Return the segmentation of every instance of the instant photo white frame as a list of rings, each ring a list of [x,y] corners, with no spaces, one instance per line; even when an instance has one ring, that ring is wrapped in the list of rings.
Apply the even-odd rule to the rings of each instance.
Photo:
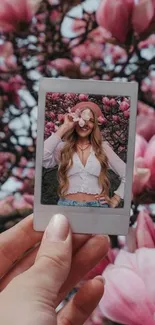
[[[128,232],[130,215],[132,192],[133,169],[134,165],[135,136],[136,130],[137,101],[138,89],[138,84],[135,82],[125,82],[86,80],[67,79],[47,78],[40,79],[38,110],[37,137],[36,159],[35,180],[34,211],[34,229],[37,231],[44,231],[52,216],[59,213],[65,215],[69,221],[73,232],[76,233],[98,234],[121,235],[126,235]],[[41,205],[41,198],[42,172],[42,165],[44,142],[45,105],[46,95],[47,92],[66,93],[84,93],[93,95],[116,96],[129,96],[131,101],[129,122],[128,145],[127,152],[126,175],[126,179],[124,197],[124,206],[121,208],[107,208],[85,207],[62,206],[52,205]]]

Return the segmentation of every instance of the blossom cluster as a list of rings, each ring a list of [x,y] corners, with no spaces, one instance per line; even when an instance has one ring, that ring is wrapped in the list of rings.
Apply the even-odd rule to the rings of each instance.
[[[127,150],[128,133],[130,110],[130,98],[121,96],[99,96],[84,94],[74,94],[68,93],[64,94],[56,93],[47,93],[46,98],[45,128],[44,134],[46,138],[52,134],[52,132],[56,132],[59,126],[63,123],[65,114],[70,112],[72,108],[78,103],[82,101],[91,101],[99,105],[101,109],[103,115],[98,118],[98,122],[100,126],[104,138],[113,146],[117,153],[121,155],[122,159],[125,159]],[[73,115],[79,120],[79,116],[75,116],[77,112],[71,115]],[[79,122],[83,124],[83,119]],[[85,116],[86,120],[89,116]]]
[[[147,324],[154,325],[154,314],[155,310],[154,305],[155,293],[153,285],[155,266],[154,260],[155,252],[155,229],[154,224],[149,214],[150,212],[146,206],[138,214],[136,227],[131,227],[127,238],[119,236],[119,249],[115,249],[111,248],[106,258],[97,265],[85,278],[85,280],[94,278],[92,277],[102,274],[105,280],[105,291],[99,305],[85,325],[99,325],[106,324],[106,319],[110,319],[119,324],[138,325]]]
[[[133,183],[133,195],[138,195],[142,193],[146,189],[154,191],[155,189],[155,149],[154,151],[155,145],[155,112],[153,108],[148,107],[139,101],[138,105],[137,132],[135,146],[134,174]]]

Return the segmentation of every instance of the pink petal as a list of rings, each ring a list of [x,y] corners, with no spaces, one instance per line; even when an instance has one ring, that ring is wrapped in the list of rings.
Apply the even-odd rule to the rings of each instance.
[[[134,5],[132,16],[132,23],[135,31],[139,34],[146,30],[149,26],[154,14],[154,11],[153,4],[152,0],[139,0],[137,4]]]
[[[127,250],[132,253],[135,252],[136,248],[137,248],[136,241],[136,229],[132,227],[130,227],[127,235],[126,240]]]
[[[134,171],[133,185],[132,186],[133,195],[137,195],[141,193],[147,186],[147,184],[149,180],[151,173],[149,169],[150,168],[148,168],[137,166],[141,164],[142,166],[144,163],[144,159],[142,158],[137,158],[135,162]]]
[[[153,189],[155,189],[155,135],[154,135],[149,142],[149,143],[146,150],[144,158],[146,166],[150,169],[151,173],[150,184]]]
[[[143,157],[146,149],[147,147],[147,142],[141,135],[137,134],[136,135],[135,150],[135,158],[139,157]]]
[[[79,126],[82,127],[85,125],[85,121],[81,118],[79,120]]]
[[[37,4],[37,1],[23,0],[24,1],[17,0],[13,0],[11,1],[7,0],[3,0],[1,4],[0,15],[0,27],[2,27],[2,29],[9,31],[15,30],[18,26],[20,22],[30,22],[34,13],[38,6],[39,0]]]
[[[154,286],[155,278],[155,249],[153,248],[141,248],[136,251],[137,264],[139,276],[141,277],[144,282],[146,289],[146,291],[155,307],[155,284]],[[145,324],[149,324],[149,321],[148,323]]]
[[[143,247],[154,248],[155,248],[155,231],[154,224],[147,211],[143,210],[144,211],[139,212],[137,220],[136,235],[137,248]]]
[[[136,255],[133,253],[128,252],[122,249],[117,256],[115,260],[115,265],[118,266],[123,267],[121,266],[127,267],[135,271],[137,270]]]
[[[108,266],[103,274],[105,281],[105,292],[99,304],[101,311],[105,317],[119,323],[129,325],[140,325],[145,324],[154,325],[154,308],[147,294],[145,286],[143,281],[134,271],[129,268],[125,267],[112,266]]]
[[[151,137],[155,134],[155,115],[149,114],[146,119],[146,115],[144,114],[139,114],[137,117],[137,121],[136,132],[142,136],[148,141],[149,141]]]
[[[110,0],[102,0],[98,8],[96,15],[96,19],[98,24],[107,30],[112,34],[112,36],[119,40],[120,42],[124,42],[126,39],[129,29],[129,18],[131,13],[132,3],[134,1],[114,0],[116,1]],[[131,5],[129,3],[130,1]]]

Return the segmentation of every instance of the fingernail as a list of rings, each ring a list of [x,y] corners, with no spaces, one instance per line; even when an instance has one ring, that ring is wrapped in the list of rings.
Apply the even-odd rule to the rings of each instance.
[[[69,223],[67,219],[64,215],[58,214],[57,214],[53,216],[47,227],[45,231],[45,237],[49,240],[54,241],[52,242],[65,241],[68,235],[69,231]]]
[[[95,279],[100,281],[101,282],[105,284],[105,280],[102,276],[98,275],[100,276],[96,276]]]
[[[107,235],[103,236],[106,238],[107,238],[109,244],[111,244],[111,241],[109,236]]]

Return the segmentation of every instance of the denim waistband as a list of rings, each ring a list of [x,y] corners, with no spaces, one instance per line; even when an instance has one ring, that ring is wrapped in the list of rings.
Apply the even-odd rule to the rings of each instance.
[[[88,207],[98,207],[107,208],[110,206],[107,203],[103,204],[102,204],[98,201],[97,200],[95,201],[81,202],[73,200],[65,199],[59,199],[59,200],[57,204],[57,205],[62,206],[73,206]]]

